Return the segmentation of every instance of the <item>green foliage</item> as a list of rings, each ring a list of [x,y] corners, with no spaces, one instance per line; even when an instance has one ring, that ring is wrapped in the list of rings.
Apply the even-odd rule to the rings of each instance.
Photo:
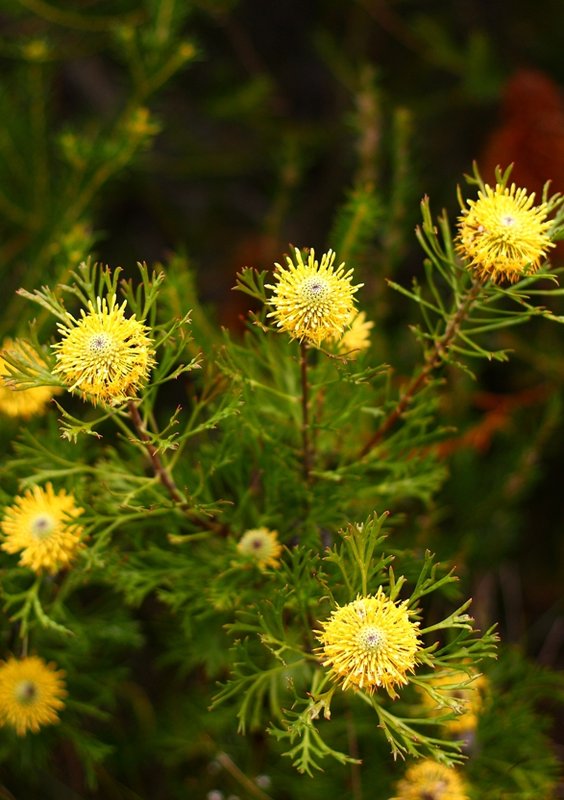
[[[467,612],[470,600],[452,608],[450,587],[457,580],[450,566],[437,563],[428,549],[424,554],[401,545],[402,518],[395,523],[393,547],[387,552],[386,513],[370,511],[383,495],[391,508],[410,498],[427,503],[440,473],[434,461],[414,453],[428,444],[435,411],[426,399],[434,385],[413,388],[410,414],[397,413],[401,400],[380,409],[380,431],[396,415],[397,430],[386,437],[387,459],[374,463],[371,444],[358,450],[368,425],[362,413],[386,372],[321,351],[311,354],[305,373],[315,415],[311,417],[312,452],[311,472],[303,473],[303,366],[301,384],[296,346],[252,314],[246,337],[239,342],[226,334],[217,344],[218,356],[199,380],[202,388],[188,415],[176,408],[158,428],[159,396],[165,383],[191,373],[203,358],[196,352],[186,366],[179,360],[193,345],[185,332],[190,316],[162,322],[157,303],[165,277],[140,265],[140,284],[119,283],[119,273],[85,263],[60,290],[93,307],[96,297],[123,291],[127,305],[150,322],[163,357],[141,402],[105,409],[103,414],[74,416],[55,403],[63,418],[60,432],[49,422],[40,438],[28,429],[17,439],[7,473],[20,478],[23,486],[49,478],[72,488],[87,509],[82,520],[86,545],[70,572],[54,581],[38,575],[30,584],[25,570],[9,567],[4,586],[4,605],[24,644],[47,637],[65,644],[70,671],[97,643],[89,636],[82,598],[93,590],[107,601],[120,594],[130,619],[99,622],[108,647],[141,646],[137,628],[142,621],[176,627],[158,662],[185,675],[202,668],[208,675],[230,674],[212,703],[210,714],[225,705],[233,710],[241,734],[268,730],[298,771],[313,775],[329,757],[342,765],[361,763],[358,757],[333,746],[332,725],[343,712],[342,693],[320,661],[316,627],[334,608],[384,589],[391,602],[405,600],[422,638],[415,675],[407,681],[447,710],[441,717],[429,717],[426,710],[359,690],[348,704],[350,719],[372,713],[394,757],[428,756],[449,764],[463,762],[462,741],[438,735],[435,728],[463,710],[454,693],[465,688],[472,670],[493,654],[496,638],[492,628],[480,636]],[[277,530],[288,546],[278,568],[242,559],[236,544],[243,530],[264,525]],[[100,761],[110,753],[107,743],[87,735],[75,745],[91,787]],[[46,288],[27,295],[61,319],[66,312],[57,293]],[[21,360],[12,359],[10,380],[26,388],[39,377]],[[443,313],[444,323],[467,312],[467,296],[452,284],[454,311]],[[79,685],[68,707],[89,714],[89,689]],[[264,280],[249,271],[241,277],[243,289],[260,298]],[[446,668],[455,672],[447,692],[433,682]],[[415,490],[415,473],[426,470],[427,492]],[[189,640],[197,645],[192,657],[183,651]],[[98,708],[110,710],[112,703],[99,698]],[[82,432],[96,435],[80,445]],[[229,652],[223,627],[234,643]],[[436,369],[441,362],[434,358],[426,367]],[[438,605],[428,601],[435,594],[443,598]],[[345,526],[335,541],[337,525]]]
[[[550,797],[559,775],[560,765],[547,737],[548,720],[539,720],[537,709],[539,704],[557,698],[561,701],[563,688],[561,676],[526,662],[518,652],[508,649],[500,660],[489,672],[491,686],[484,711],[481,717],[474,747],[481,746],[484,750],[482,758],[470,759],[468,766],[469,775],[474,785],[482,787],[483,797],[492,799],[501,792],[508,797],[516,796],[526,798]]]
[[[352,759],[328,746],[315,723],[322,710],[325,718],[330,719],[335,684],[327,690],[328,676],[318,667],[311,631],[315,625],[314,620],[329,597],[334,606],[333,590],[340,588],[338,601],[343,604],[361,596],[368,596],[380,586],[385,586],[391,599],[396,601],[408,580],[403,576],[396,578],[390,564],[393,558],[381,551],[385,537],[380,533],[386,516],[369,518],[363,525],[350,525],[343,534],[341,545],[326,552],[327,567],[315,564],[313,553],[295,554],[278,575],[285,583],[273,597],[256,602],[253,610],[239,610],[237,622],[229,626],[230,634],[238,636],[231,659],[234,676],[217,696],[215,703],[236,702],[240,732],[261,728],[265,713],[270,721],[270,731],[278,741],[286,741],[292,747],[285,753],[299,770],[311,774],[328,755],[343,763]],[[429,717],[402,717],[391,703],[359,691],[356,695],[372,708],[395,756],[429,754],[448,763],[459,759],[459,743],[426,735]],[[421,630],[423,636],[442,630],[451,634],[441,647],[436,639],[419,653],[420,661],[433,670],[445,664],[457,664],[463,677],[467,658],[474,664],[493,654],[495,638],[492,631],[479,638],[472,627],[472,620],[466,612],[468,602],[444,619]],[[451,574],[441,575],[429,552],[411,590],[409,604],[417,612],[420,598],[455,580]],[[293,632],[291,620],[300,622],[299,630]]]
[[[18,737],[5,715],[6,698],[0,690],[0,797],[139,798],[231,797],[288,800],[334,796],[388,800],[409,763],[427,757],[456,768],[467,783],[468,798],[537,800],[555,795],[559,771],[549,722],[564,689],[558,675],[533,660],[553,661],[559,620],[551,607],[525,632],[513,561],[532,566],[526,589],[543,584],[538,549],[556,555],[560,541],[549,528],[554,486],[543,483],[561,443],[561,268],[548,264],[511,285],[476,280],[457,242],[451,178],[421,202],[421,223],[410,233],[422,184],[419,142],[445,91],[441,71],[476,105],[491,97],[500,76],[492,39],[479,27],[455,35],[442,18],[405,9],[411,28],[392,11],[352,5],[344,32],[336,8],[318,11],[320,24],[287,38],[300,77],[322,64],[337,103],[293,114],[290,77],[270,60],[268,35],[258,48],[231,0],[101,0],[76,4],[24,0],[1,4],[7,31],[0,44],[6,74],[0,94],[0,258],[5,297],[0,395],[0,438],[6,455],[0,468],[0,661],[34,655],[64,671],[66,690],[58,722]],[[290,246],[325,248],[355,271],[359,308],[374,325],[369,342],[346,348],[335,337],[316,348],[292,340],[272,324],[271,270]],[[156,351],[148,383],[121,403],[94,407],[55,373],[62,326],[93,313],[104,297],[147,326]],[[385,679],[347,687],[324,653],[320,630],[344,605],[378,595],[404,610],[418,640],[413,664],[399,664],[395,699]],[[25,492],[50,482],[76,499],[81,545],[68,566],[34,572],[2,547]],[[426,64],[408,91],[373,63],[361,34],[372,14]],[[45,412],[13,417],[5,400],[43,387],[53,392]],[[564,238],[564,197],[543,188],[553,243]],[[342,636],[351,669],[366,670],[364,643]],[[485,187],[477,165],[458,193],[459,207]],[[18,517],[34,548],[42,541],[30,519]],[[530,544],[539,512],[548,534]],[[478,678],[484,689],[475,709],[468,699]],[[494,178],[505,187],[514,173],[503,165]],[[466,731],[455,728],[470,707],[474,718]],[[443,191],[451,208],[434,215]],[[257,537],[248,551],[241,540],[249,530]],[[504,386],[503,402],[495,394],[496,380]]]

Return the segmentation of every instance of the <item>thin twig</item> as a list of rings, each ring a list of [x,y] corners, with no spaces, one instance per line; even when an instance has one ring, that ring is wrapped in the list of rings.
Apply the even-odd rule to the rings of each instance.
[[[258,800],[272,800],[271,796],[265,793],[255,782],[248,778],[229,756],[224,752],[218,752],[215,757],[217,762],[252,796],[258,798]]]
[[[186,501],[180,493],[172,477],[162,462],[157,450],[151,441],[151,439],[145,427],[136,403],[133,400],[128,402],[128,410],[139,438],[145,444],[151,463],[154,472],[164,486],[175,503],[186,506]]]
[[[351,780],[351,788],[353,800],[362,800],[363,796],[361,773],[360,764],[355,762],[360,761],[359,754],[358,740],[353,717],[349,708],[345,713],[347,735],[349,755],[356,761],[350,764],[351,772],[350,776]]]
[[[29,632],[26,630],[22,640],[21,647],[21,658],[23,659],[27,658],[28,654],[29,646]]]
[[[433,347],[426,355],[422,369],[411,381],[403,392],[395,407],[373,435],[360,450],[358,458],[362,458],[381,442],[400,419],[410,404],[413,398],[423,387],[427,382],[432,372],[442,364],[446,353],[458,334],[463,320],[467,315],[481,288],[481,283],[474,283],[462,301],[458,309],[449,321],[442,337],[435,341]]]
[[[163,463],[157,450],[153,444],[144,424],[135,401],[131,400],[128,404],[128,410],[138,436],[145,446],[154,472],[168,492],[171,498],[186,514],[193,522],[213,532],[223,536],[227,534],[228,528],[212,516],[208,518],[192,509],[186,499],[180,492],[170,472]]]
[[[309,391],[308,376],[307,353],[307,344],[301,341],[300,346],[301,390],[302,388],[302,433],[303,455],[303,471],[306,482],[309,483],[311,479],[311,461],[312,457],[309,426]]]

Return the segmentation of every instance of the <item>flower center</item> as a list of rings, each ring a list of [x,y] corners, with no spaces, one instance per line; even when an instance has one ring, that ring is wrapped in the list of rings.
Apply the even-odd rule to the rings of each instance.
[[[40,540],[46,538],[51,535],[55,527],[55,520],[50,514],[40,514],[33,519],[31,523],[31,530],[32,534],[35,538]]]
[[[325,298],[326,298],[329,293],[330,289],[328,282],[318,276],[313,276],[305,279],[301,285],[302,292],[306,299],[311,302],[316,302]]]
[[[23,705],[32,705],[36,699],[38,694],[37,687],[31,680],[23,680],[16,685],[15,692],[15,697],[18,702]]]
[[[441,800],[447,787],[446,781],[440,779],[435,781],[433,787],[424,790],[421,795],[421,800]]]
[[[513,216],[509,214],[506,214],[501,217],[501,223],[504,225],[509,227],[514,225],[516,221],[514,216]]]
[[[372,625],[365,625],[358,634],[358,641],[361,646],[367,650],[374,651],[380,650],[384,645],[386,641],[386,634],[382,629]]]
[[[111,351],[113,343],[112,338],[107,333],[100,332],[91,337],[88,346],[89,351],[94,355],[105,355]]]

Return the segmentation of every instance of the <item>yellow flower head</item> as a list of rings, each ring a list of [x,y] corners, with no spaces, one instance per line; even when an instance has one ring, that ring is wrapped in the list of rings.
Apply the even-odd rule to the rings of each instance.
[[[74,496],[62,489],[56,495],[51,484],[47,483],[45,488],[36,486],[25,492],[23,496],[17,496],[13,505],[7,508],[0,527],[5,539],[0,548],[11,554],[21,552],[19,564],[29,568],[37,573],[44,571],[52,573],[70,565],[79,549],[83,547],[81,536],[83,528],[71,521],[83,513],[83,509],[76,506]]]
[[[276,531],[272,531],[264,527],[252,529],[245,532],[237,545],[237,550],[245,556],[255,561],[259,567],[263,568],[270,567],[278,568],[280,562],[279,559],[282,552],[282,546],[278,541],[278,535]]]
[[[0,412],[12,418],[19,417],[25,419],[44,413],[47,405],[55,393],[52,387],[36,387],[20,390],[12,388],[8,370],[6,362],[0,357]],[[30,356],[30,347],[23,342],[13,342],[8,339],[3,342],[2,350],[12,350]]]
[[[35,39],[31,39],[21,45],[21,51],[23,55],[27,60],[35,62],[42,62],[48,59],[50,54],[50,48],[47,42],[44,39],[36,38]]]
[[[58,324],[63,339],[54,345],[58,362],[54,370],[66,383],[70,391],[78,390],[84,398],[95,404],[101,402],[114,405],[124,402],[135,394],[146,382],[151,368],[155,362],[153,342],[147,333],[149,329],[133,316],[126,319],[124,312],[126,301],[118,307],[115,296],[111,296],[108,303],[106,299],[97,298],[96,309],[90,301],[87,313],[81,309],[81,318],[77,320],[68,313],[69,321],[66,325]]]
[[[379,687],[383,687],[393,699],[398,696],[394,686],[407,684],[406,672],[414,670],[419,643],[417,636],[418,623],[411,621],[406,602],[396,604],[385,595],[381,586],[375,596],[359,597],[354,601],[336,609],[328,620],[322,623],[323,630],[315,632],[322,645],[318,650],[322,664],[330,667],[344,689],[351,687],[362,689],[372,694]]]
[[[398,782],[396,790],[397,794],[390,800],[468,800],[465,785],[459,775],[454,769],[438,763],[431,759],[426,759],[410,766],[407,770],[403,779]]]
[[[128,133],[133,137],[137,139],[142,139],[156,135],[159,131],[159,127],[151,118],[149,109],[145,107],[136,107],[126,122],[126,128]]]
[[[346,354],[353,359],[357,358],[361,352],[369,348],[370,344],[370,332],[374,325],[372,321],[366,320],[366,315],[363,310],[354,315],[350,327],[346,330],[339,341],[338,346],[339,352]]]
[[[36,733],[42,726],[58,722],[57,712],[64,707],[63,699],[66,695],[63,671],[57,670],[52,663],[47,664],[38,656],[31,656],[19,660],[13,657],[6,662],[0,662],[0,724],[7,724],[15,728],[17,735],[23,736],[29,731]]]
[[[435,676],[429,685],[440,691],[459,705],[461,710],[457,717],[442,723],[443,728],[454,734],[460,734],[469,733],[475,730],[483,704],[487,680],[485,676],[476,674],[467,679],[468,683],[463,680],[465,684],[462,688],[452,688],[453,684],[461,683],[460,674],[449,673]],[[428,693],[423,691],[422,695],[424,704],[431,715],[441,715],[445,710],[445,706],[439,705]]]
[[[294,338],[317,347],[326,339],[340,337],[351,318],[354,308],[354,294],[363,284],[352,286],[351,281],[353,270],[345,271],[343,262],[336,270],[334,267],[335,253],[330,250],[322,257],[321,262],[316,261],[314,250],[310,250],[305,264],[300,250],[295,248],[296,263],[287,255],[287,268],[276,263],[277,270],[274,274],[276,285],[266,285],[275,292],[269,303],[275,309],[267,315],[275,318],[277,326]]]
[[[457,252],[469,261],[469,265],[479,279],[483,281],[490,279],[495,283],[507,281],[512,283],[538,270],[549,249],[554,246],[547,233],[551,222],[546,220],[548,209],[545,203],[534,207],[535,194],[528,195],[526,189],[518,189],[513,183],[510,188],[497,184],[493,189],[486,184],[483,191],[478,191],[478,200],[468,200],[469,209],[464,208],[458,222]]]

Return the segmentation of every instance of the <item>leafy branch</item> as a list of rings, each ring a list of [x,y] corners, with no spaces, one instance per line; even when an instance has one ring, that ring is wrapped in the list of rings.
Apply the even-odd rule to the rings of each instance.
[[[39,623],[41,627],[49,629],[65,636],[74,635],[71,630],[52,619],[45,610],[39,597],[41,587],[43,582],[41,576],[37,576],[30,588],[22,592],[11,593],[4,587],[1,592],[5,600],[4,608],[7,612],[14,606],[19,606],[18,610],[12,613],[9,617],[11,623],[20,622],[20,635],[22,639],[26,638],[35,621]]]

